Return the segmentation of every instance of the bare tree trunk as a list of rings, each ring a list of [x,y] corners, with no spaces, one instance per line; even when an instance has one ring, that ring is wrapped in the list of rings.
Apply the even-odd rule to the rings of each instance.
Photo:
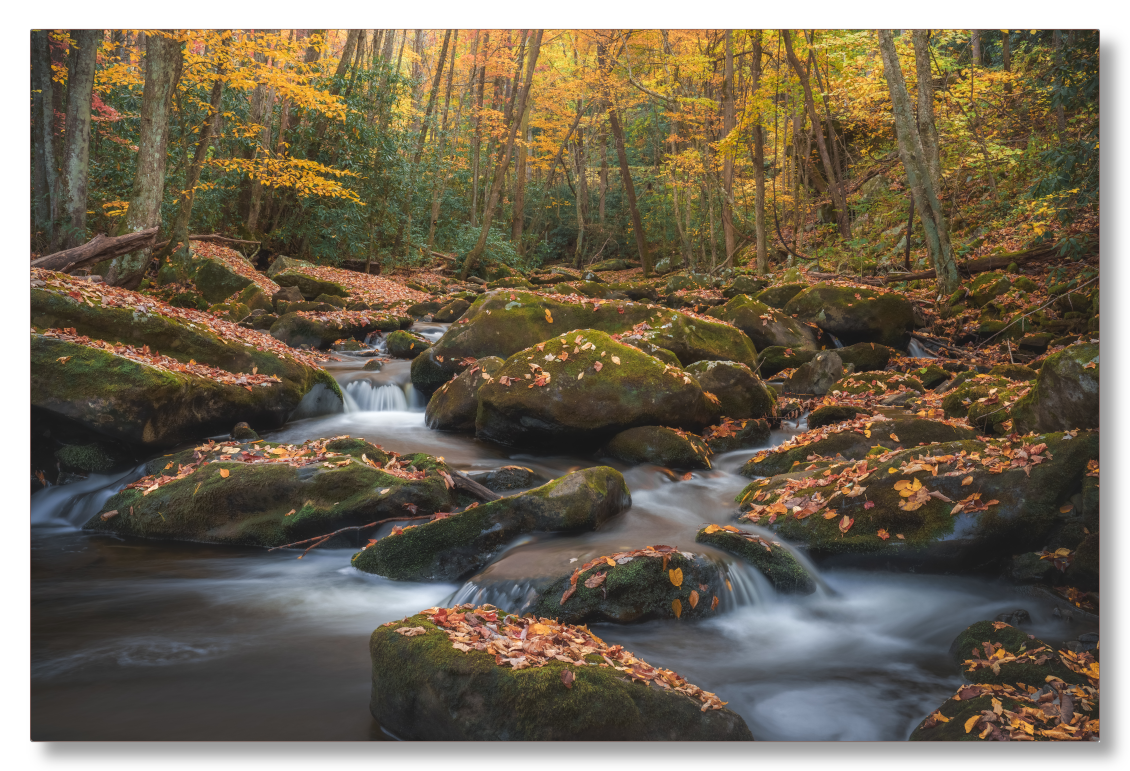
[[[587,176],[583,127],[579,127],[576,132],[573,151],[574,163],[577,180],[575,191],[575,197],[577,224],[578,229],[574,259],[575,268],[579,270],[582,266],[583,260],[583,247],[586,228]]]
[[[32,136],[33,158],[33,206],[36,243],[45,247],[52,243],[57,216],[56,185],[56,160],[54,146],[53,84],[49,50],[49,31],[37,30],[31,32],[32,77],[32,111],[33,123]]]
[[[972,66],[979,67],[982,63],[981,40],[981,30],[974,29],[970,31],[971,50]]]
[[[929,46],[930,29],[916,29],[913,33],[913,41],[915,53],[917,84],[917,126],[926,156],[927,165],[936,190],[940,190],[941,176],[938,136],[934,118],[934,93]]]
[[[912,108],[890,30],[878,30],[879,46],[892,103],[900,152],[910,185],[917,199],[919,189],[926,197],[929,206],[919,208],[921,222],[926,239],[936,257],[934,266],[938,277],[939,297],[951,294],[960,287],[960,280],[949,239],[948,229],[936,189],[931,178],[922,141],[914,121]]]
[[[487,58],[489,42],[489,31],[483,33],[482,55],[481,62],[477,60],[476,65],[479,69],[479,82],[477,95],[475,127],[472,142],[472,193],[470,219],[470,223],[473,228],[478,225],[477,218],[480,182],[480,157],[482,134],[482,112],[484,105],[485,83],[485,66]]]
[[[512,109],[508,109],[507,120],[508,127],[506,144],[500,153],[499,159],[487,204],[484,210],[482,229],[476,245],[467,256],[460,274],[460,280],[465,281],[481,257],[485,247],[494,210],[499,200],[519,122]],[[525,80],[517,100],[517,115],[519,116],[525,111],[544,30],[535,30],[528,55]]]
[[[70,61],[67,86],[67,110],[65,122],[65,146],[60,187],[59,206],[63,224],[56,232],[57,245],[63,249],[74,248],[86,240],[85,228],[87,205],[87,189],[89,170],[89,152],[90,120],[97,49],[102,35],[102,30],[72,30],[71,35],[76,41],[76,46]]]
[[[445,91],[445,97],[439,142],[437,149],[436,179],[433,185],[433,197],[429,225],[429,232],[427,246],[427,252],[433,251],[435,233],[438,221],[440,202],[448,177],[444,156],[448,132],[448,120],[453,83],[458,37],[458,30],[455,30]],[[461,109],[457,109],[454,123],[458,126]],[[462,107],[462,99],[458,107]]]
[[[1062,35],[1061,31],[1057,29],[1053,33],[1054,64],[1058,70],[1062,65]],[[1058,138],[1062,143],[1066,131],[1065,114],[1064,108],[1061,104],[1056,107],[1056,114]],[[1055,80],[1055,85],[1057,89],[1062,89],[1063,83],[1062,75],[1057,74]]]
[[[651,272],[651,264],[641,218],[638,209],[634,186],[632,182],[626,151],[623,131],[621,127],[617,111],[610,94],[606,94],[605,99],[611,128],[615,139],[622,180],[629,205],[635,238],[645,278],[649,277]],[[602,40],[597,46],[599,67],[605,71],[611,66],[607,59],[606,45]]]
[[[832,201],[836,209],[840,235],[845,239],[851,238],[846,201],[838,175],[825,141],[824,133],[820,128],[820,120],[816,112],[812,91],[808,76],[793,50],[790,33],[786,30],[781,30],[788,58],[797,74],[804,92],[805,104],[814,129],[815,138],[827,178]]]
[[[732,269],[736,245],[731,202],[733,186],[733,151],[726,151],[723,160],[723,186],[724,192],[721,203],[726,256],[724,266]],[[724,32],[725,40],[725,68],[723,84],[723,136],[728,136],[735,126],[734,64],[733,57],[732,31],[728,29]]]
[[[165,187],[165,167],[168,154],[169,116],[173,92],[182,64],[182,43],[160,33],[150,33],[145,55],[145,79],[141,112],[137,167],[130,203],[123,224],[115,235],[144,231],[160,224],[160,209]],[[150,260],[151,248],[145,248],[113,259],[105,276],[106,283],[133,289],[141,282]]]
[[[271,114],[273,107],[275,90],[273,85],[269,87],[264,83],[260,83],[253,91],[251,99],[250,123],[262,126],[259,145],[252,148],[249,157],[254,158],[261,152],[268,152],[271,146]],[[256,177],[249,181],[249,197],[246,221],[246,228],[249,233],[253,233],[257,230],[262,198],[263,188],[261,183]],[[269,64],[266,53],[258,52],[253,56],[260,65]],[[278,29],[268,29],[263,31],[268,34],[278,34]]]
[[[527,165],[529,134],[529,118],[531,110],[531,105],[527,104],[521,120],[519,131],[522,141],[517,150],[517,163],[514,184],[514,193],[512,201],[512,240],[519,255],[525,254],[522,244],[524,221],[525,187],[528,170]]]
[[[1002,31],[1002,60],[1004,72],[1010,72],[1011,70],[1010,33],[1007,31]]]
[[[764,133],[760,114],[754,128],[755,205],[756,259],[757,273],[763,275],[768,272],[768,262],[764,212],[765,204]],[[757,30],[754,34],[751,56],[752,66],[752,88],[751,97],[757,94],[760,88],[762,72],[762,30]]]
[[[599,136],[601,164],[599,176],[599,190],[598,221],[602,226],[605,221],[605,216],[606,196],[608,188],[608,175],[609,169],[607,147],[607,132],[605,128],[605,124],[601,122],[601,128]]]

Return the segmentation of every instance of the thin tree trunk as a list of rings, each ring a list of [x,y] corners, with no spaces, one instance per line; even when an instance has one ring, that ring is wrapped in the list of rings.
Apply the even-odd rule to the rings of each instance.
[[[599,137],[601,163],[599,181],[599,190],[598,221],[602,226],[605,221],[606,195],[608,188],[608,177],[609,169],[607,147],[607,133],[605,125],[602,121]]]
[[[1011,72],[1010,33],[1007,31],[1002,31],[1002,62],[1004,71]]]
[[[977,68],[982,64],[981,41],[981,30],[973,29],[970,33],[972,60],[972,65]]]
[[[1062,32],[1058,29],[1053,32],[1054,63],[1057,70],[1057,74],[1055,78],[1055,86],[1057,90],[1062,90],[1063,84],[1063,78],[1059,73],[1059,69],[1062,65]],[[1066,130],[1065,113],[1062,103],[1056,107],[1056,115],[1058,138],[1061,143],[1064,139]]]
[[[482,62],[475,61],[479,71],[479,82],[477,95],[475,127],[472,143],[472,193],[470,219],[471,227],[478,227],[478,208],[480,181],[480,157],[482,134],[482,113],[484,105],[485,85],[485,66],[487,58],[490,35],[488,31],[483,33],[482,56]]]
[[[528,126],[531,109],[531,105],[527,104],[522,116],[519,131],[522,141],[517,150],[517,162],[512,203],[512,240],[519,255],[525,253],[522,244],[524,220],[525,188],[526,184],[529,132]]]
[[[732,269],[736,245],[731,203],[733,187],[733,151],[726,151],[723,160],[723,186],[724,192],[721,203],[726,256],[724,266]],[[732,31],[728,29],[724,32],[725,42],[725,69],[723,83],[723,135],[728,137],[735,126],[734,64]]]
[[[930,29],[916,29],[913,33],[913,41],[915,54],[917,85],[917,126],[926,156],[926,160],[935,189],[940,190],[941,174],[937,132],[934,116],[934,93],[929,46]]]
[[[579,270],[582,266],[583,260],[583,247],[586,228],[587,178],[583,126],[577,129],[573,152],[575,171],[577,178],[575,193],[576,213],[578,231],[574,259],[574,267]]]
[[[922,227],[928,243],[932,243],[939,288],[939,297],[946,296],[959,289],[960,280],[949,239],[948,229],[935,187],[931,178],[922,141],[915,126],[912,108],[890,30],[878,30],[879,46],[891,100],[900,152],[911,188],[917,196],[920,189],[926,197],[929,206],[919,208]]]
[[[33,157],[33,206],[36,243],[47,246],[54,240],[54,230],[57,217],[56,184],[56,160],[53,137],[54,128],[52,71],[50,66],[49,33],[46,29],[31,32],[32,75],[32,108],[33,124],[32,135]]]
[[[517,103],[517,117],[511,109],[507,109],[508,128],[506,145],[501,153],[484,214],[482,228],[477,243],[467,257],[460,274],[460,280],[464,281],[477,264],[484,251],[494,210],[499,200],[519,122],[519,116],[525,111],[544,30],[535,31],[527,57],[527,67],[525,79]]]
[[[60,185],[60,209],[63,225],[56,233],[57,245],[63,249],[73,248],[86,241],[87,190],[89,170],[89,145],[91,108],[97,49],[102,35],[102,30],[72,30],[71,34],[76,41],[76,50],[71,59],[67,81],[67,110],[65,122],[65,147]]]
[[[145,59],[145,79],[141,111],[137,166],[131,198],[123,224],[116,235],[146,230],[160,224],[160,209],[165,187],[165,169],[168,153],[169,117],[173,91],[182,63],[182,43],[159,33],[151,33],[148,37]],[[141,282],[150,260],[151,248],[145,248],[113,259],[105,276],[106,283],[133,289]]]
[[[458,30],[455,30],[445,91],[444,107],[441,123],[441,131],[437,149],[436,178],[433,187],[433,196],[429,224],[429,232],[427,246],[427,251],[432,252],[440,207],[440,202],[448,176],[444,159],[444,154],[448,131],[448,118],[453,85],[453,78],[456,56],[456,47],[458,40]],[[458,127],[460,109],[456,109],[455,124]]]
[[[273,85],[269,87],[264,83],[259,83],[252,93],[250,115],[250,123],[262,126],[258,145],[252,147],[247,157],[254,158],[271,147],[271,114],[273,106],[275,89]],[[261,182],[255,177],[248,181],[248,206],[246,220],[246,228],[249,234],[257,231],[263,190]],[[253,56],[257,63],[264,66],[270,65],[266,53],[258,52]],[[263,31],[268,34],[278,34],[278,29],[268,29]]]
[[[764,136],[760,113],[754,128],[755,204],[756,259],[757,273],[763,275],[768,272],[768,262],[764,212],[765,204]],[[757,94],[760,88],[762,73],[762,30],[757,30],[754,34],[754,38],[751,52],[752,72],[751,98]]]
[[[816,112],[812,90],[808,76],[793,50],[790,33],[786,30],[781,30],[788,58],[797,74],[804,92],[805,105],[814,129],[815,138],[828,181],[829,192],[837,212],[837,220],[841,237],[845,239],[850,239],[847,205],[839,179],[824,137],[824,133],[820,128],[820,120]]]

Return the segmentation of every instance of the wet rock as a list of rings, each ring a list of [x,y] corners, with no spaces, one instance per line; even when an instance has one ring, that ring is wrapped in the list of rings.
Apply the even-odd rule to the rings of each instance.
[[[369,709],[381,726],[403,740],[514,740],[613,740],[753,740],[742,718],[727,709],[701,711],[701,702],[674,691],[631,680],[615,669],[596,665],[604,661],[593,653],[589,667],[554,660],[542,667],[518,669],[497,665],[494,653],[474,650],[465,653],[454,648],[447,635],[423,615],[416,615],[392,627],[379,627],[369,640],[372,665],[372,695]],[[419,627],[426,633],[410,637],[395,632],[398,626]],[[575,675],[569,688],[562,684],[566,671]]]
[[[342,352],[358,352],[364,350],[364,346],[360,341],[353,339],[336,341],[331,348],[335,351]]]
[[[457,431],[474,432],[476,414],[478,407],[478,394],[480,387],[496,374],[504,364],[502,358],[490,356],[477,360],[474,365],[468,367],[459,375],[446,383],[431,396],[425,412],[425,424],[430,428],[443,431]]]
[[[236,424],[229,434],[230,438],[238,442],[246,442],[255,441],[260,438],[257,432],[252,429],[247,422],[241,422]]]
[[[744,364],[722,361],[702,361],[685,368],[700,384],[704,392],[715,395],[717,402],[710,400],[717,415],[735,419],[758,418],[773,415],[776,399],[769,387]]]
[[[1016,381],[1029,381],[1036,378],[1037,372],[1031,368],[1023,365],[1015,364],[1000,364],[991,368],[988,374],[993,377],[1001,377]]]
[[[1028,552],[1013,556],[1006,570],[1008,577],[1015,582],[1023,584],[1038,583],[1050,583],[1055,577],[1056,570],[1050,561],[1042,559],[1039,552]]]
[[[427,300],[409,306],[406,311],[408,315],[415,319],[422,319],[432,315],[445,307],[444,303],[434,300]]]
[[[898,418],[880,421],[877,417],[870,429],[872,437],[865,436],[864,429],[852,429],[840,431],[798,446],[781,445],[771,451],[760,453],[745,464],[740,473],[752,477],[771,476],[788,472],[811,455],[830,457],[839,455],[848,460],[860,460],[868,456],[877,445],[885,450],[913,448],[920,444],[931,444],[976,438],[976,432],[968,428],[954,427],[941,422],[916,418]]]
[[[888,396],[880,400],[880,405],[885,406],[904,407],[921,396],[921,393],[911,389],[895,393]]]
[[[761,378],[772,378],[783,370],[796,368],[814,358],[817,352],[813,350],[808,351],[791,349],[780,346],[773,346],[760,350],[756,370]]]
[[[767,279],[754,278],[747,276],[737,276],[731,284],[722,290],[723,297],[729,299],[741,295],[747,295],[751,297],[762,291],[769,285]]]
[[[1065,579],[1069,584],[1079,589],[1087,591],[1098,591],[1100,574],[1099,563],[1099,532],[1094,532],[1087,535],[1084,539],[1074,550],[1072,563],[1065,572]]]
[[[912,390],[922,394],[926,389],[920,380],[913,376],[897,372],[885,371],[883,372],[855,372],[845,377],[831,386],[830,391],[856,395],[868,392],[878,395],[886,394],[891,391],[899,391]]]
[[[348,527],[406,515],[406,504],[414,505],[419,516],[451,509],[465,499],[448,489],[439,471],[450,471],[444,463],[426,454],[402,455],[396,460],[403,468],[423,472],[422,479],[409,479],[372,466],[361,458],[387,466],[393,456],[361,439],[339,438],[325,444],[330,466],[320,463],[298,467],[283,463],[257,463],[220,459],[222,445],[200,454],[211,460],[182,477],[167,481],[149,493],[133,487],[113,495],[83,529],[147,538],[237,545],[275,547]],[[193,463],[193,449],[151,461],[146,474],[174,474],[179,465]],[[334,545],[358,545],[368,531],[356,531],[338,536]],[[278,445],[266,442],[254,446],[254,451],[268,457]],[[250,445],[241,444],[240,453],[253,451]],[[119,512],[107,520],[101,516],[111,511]]]
[[[423,337],[403,330],[398,330],[390,333],[387,337],[387,349],[390,356],[403,359],[413,359],[431,347],[430,341]]]
[[[365,371],[381,371],[383,366],[383,362],[376,359],[372,359],[367,361],[362,369]]]
[[[653,619],[673,619],[698,620],[718,615],[712,599],[726,592],[726,576],[720,564],[701,555],[681,552],[669,547],[660,546],[622,552],[595,559],[579,568],[575,592],[562,603],[562,597],[571,585],[571,571],[557,579],[541,592],[528,611],[542,617],[551,617],[570,624],[601,622],[632,623]],[[681,571],[678,584],[673,583],[672,572]],[[679,600],[679,615],[674,610],[675,600]],[[691,591],[696,595],[692,606]]]
[[[768,419],[756,419],[728,420],[704,430],[702,436],[710,450],[715,454],[753,448],[764,445],[768,442],[770,435],[770,425]]]
[[[1028,611],[1023,609],[1017,609],[1011,612],[998,614],[995,620],[999,622],[1007,623],[1011,626],[1018,626],[1027,624],[1031,624],[1032,619]]]
[[[623,345],[601,331],[585,329],[570,331],[512,355],[494,379],[480,387],[476,429],[477,437],[502,444],[529,446],[548,442],[595,446],[627,428],[665,423],[678,429],[697,430],[709,424],[714,413],[698,381],[686,372],[673,368],[631,346]]]
[[[798,367],[792,375],[784,382],[783,389],[785,394],[804,394],[823,395],[828,393],[836,382],[840,380],[844,373],[843,362],[835,352],[829,351],[820,351],[810,361]]]
[[[433,320],[437,322],[444,323],[454,322],[464,314],[472,304],[465,299],[456,299],[434,312]]]
[[[1045,359],[1030,393],[1012,407],[1011,412],[1015,429],[1018,433],[1040,432],[1099,427],[1099,346],[1096,342],[1073,345]]]
[[[702,529],[696,535],[696,542],[709,545],[734,555],[755,567],[774,587],[779,593],[808,595],[816,591],[816,583],[811,575],[795,557],[792,553],[778,542],[767,539],[750,532],[739,530],[735,533],[713,525]]]
[[[853,365],[855,372],[879,371],[885,369],[891,358],[897,356],[899,352],[887,346],[877,343],[868,342],[855,344],[836,349],[835,352],[843,361],[845,368],[849,365]]]
[[[383,538],[354,555],[352,565],[360,570],[398,580],[425,581],[453,581],[462,579],[482,568],[503,547],[519,535],[528,532],[576,532],[594,529],[631,506],[631,496],[621,474],[610,467],[594,467],[569,474],[532,490],[484,504]]]
[[[508,465],[493,470],[469,475],[473,480],[494,492],[501,493],[506,491],[524,489],[543,485],[550,480],[528,468],[514,465]]]
[[[634,464],[649,463],[679,469],[711,469],[709,457],[711,452],[701,438],[685,432],[659,426],[643,426],[624,431],[614,436],[599,454]]]
[[[914,326],[914,314],[911,302],[899,293],[858,288],[816,284],[793,297],[784,307],[785,314],[795,314],[800,321],[814,323],[823,330],[837,337],[846,345],[863,342],[874,342],[905,350]]]
[[[833,425],[848,420],[852,420],[857,416],[871,414],[868,410],[846,405],[826,405],[813,410],[809,415],[807,423],[809,429],[814,429],[829,425]]]
[[[762,291],[753,298],[757,301],[774,308],[783,309],[790,300],[802,291],[807,288],[807,284],[799,283],[790,283],[771,287]]]
[[[369,316],[367,321],[339,321],[332,318],[307,315],[297,312],[286,312],[270,328],[270,335],[292,347],[308,346],[319,349],[327,349],[339,340],[350,338],[363,339],[375,331],[395,331],[399,325],[396,318],[382,314]]]
[[[283,287],[272,295],[271,299],[273,303],[277,304],[281,301],[286,303],[297,302],[301,302],[305,299],[296,286]]]
[[[772,346],[780,346],[797,350],[818,350],[817,341],[812,329],[780,311],[745,295],[737,295],[725,304],[711,311],[711,315],[733,324],[750,338],[757,350]]]

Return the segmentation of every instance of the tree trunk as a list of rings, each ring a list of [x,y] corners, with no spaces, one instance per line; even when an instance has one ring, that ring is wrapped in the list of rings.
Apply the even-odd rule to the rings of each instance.
[[[1062,35],[1061,31],[1057,29],[1053,33],[1054,64],[1058,73],[1055,78],[1055,86],[1057,90],[1062,90],[1063,84],[1063,79],[1061,74],[1059,74],[1062,63]],[[1061,102],[1056,108],[1056,115],[1058,138],[1061,143],[1064,139],[1064,135],[1066,131],[1065,114],[1064,108]]]
[[[482,228],[476,245],[467,256],[459,277],[463,282],[480,259],[485,247],[494,210],[499,200],[519,122],[513,111],[507,110],[508,127],[506,144],[500,155],[490,193],[484,212]],[[527,58],[526,76],[517,103],[517,111],[518,117],[525,111],[544,30],[535,31]]]
[[[160,224],[160,210],[165,188],[165,167],[168,154],[169,116],[173,93],[182,63],[182,43],[160,33],[151,33],[148,37],[145,59],[145,79],[140,118],[140,133],[136,172],[129,207],[118,235],[146,230]],[[150,260],[150,248],[144,248],[114,259],[105,275],[106,284],[134,289],[141,281]]]
[[[255,158],[259,153],[268,151],[271,146],[271,115],[273,107],[275,90],[273,85],[269,87],[262,81],[252,92],[250,108],[250,123],[262,126],[258,145],[251,148],[247,158]],[[249,233],[254,233],[258,227],[263,188],[261,183],[256,177],[248,180],[248,204],[246,218],[246,228]],[[268,65],[268,56],[262,52],[255,52],[254,60],[261,65]],[[280,30],[274,29],[262,30],[268,34],[277,34]]]
[[[611,128],[614,136],[624,189],[628,200],[635,238],[645,278],[650,277],[651,264],[641,218],[639,212],[626,152],[624,136],[615,105],[612,100],[610,93],[606,93],[605,100]],[[607,59],[606,44],[598,41],[598,62],[601,70],[608,70],[611,66]]]
[[[935,189],[940,191],[941,179],[940,158],[938,144],[938,136],[934,116],[934,88],[932,80],[929,45],[930,29],[916,29],[913,33],[913,41],[915,53],[917,84],[917,126],[922,142],[927,164]]]
[[[102,35],[101,30],[72,30],[71,35],[76,41],[76,50],[71,59],[67,82],[67,110],[65,122],[65,145],[60,186],[59,206],[63,224],[56,232],[56,242],[63,248],[72,248],[86,241],[85,235],[89,165],[89,152],[90,120],[97,49]]]
[[[824,137],[824,133],[820,128],[820,120],[816,112],[813,95],[808,75],[793,50],[790,33],[786,30],[781,30],[788,58],[798,76],[804,92],[805,105],[814,129],[815,138],[827,178],[833,204],[836,209],[840,235],[845,239],[850,239],[850,231],[847,206],[841,185]]]
[[[764,136],[760,113],[754,128],[755,204],[756,261],[757,273],[764,276],[768,271],[768,262],[764,212],[765,204]],[[762,72],[762,30],[756,30],[751,52],[752,68],[752,96],[757,94],[760,88]]]
[[[32,78],[32,106],[33,188],[33,207],[36,244],[47,245],[53,242],[55,223],[57,217],[56,184],[56,160],[53,137],[54,128],[52,71],[50,66],[49,33],[46,29],[31,32]]]
[[[602,122],[599,136],[601,164],[599,176],[599,190],[598,221],[602,226],[605,221],[606,196],[608,187],[608,175],[609,169],[607,147],[607,133],[604,125]]]
[[[448,120],[453,84],[453,76],[455,67],[456,53],[455,47],[458,41],[458,30],[455,29],[446,85],[445,101],[441,123],[441,133],[437,150],[436,177],[433,188],[433,195],[431,211],[429,221],[429,232],[427,246],[428,252],[432,251],[438,219],[441,199],[445,188],[448,176],[444,156],[448,132]],[[458,126],[462,103],[461,99],[456,112],[454,123]]]
[[[586,226],[587,176],[583,127],[578,127],[573,151],[575,171],[577,178],[575,197],[577,224],[578,229],[574,259],[574,267],[579,270],[583,263],[583,248]]]
[[[1010,33],[1007,31],[1002,31],[1002,60],[1004,72],[1011,72]]]
[[[471,169],[472,189],[470,223],[472,227],[478,226],[477,217],[480,181],[480,157],[482,134],[482,113],[484,105],[485,85],[485,73],[489,41],[489,30],[483,33],[482,55],[481,62],[477,58],[476,65],[478,69],[479,81],[477,93],[475,127],[472,142],[472,165]]]
[[[950,295],[960,287],[960,281],[949,238],[948,229],[936,189],[931,178],[923,145],[914,121],[912,107],[890,30],[878,30],[879,46],[891,99],[900,153],[911,187],[917,200],[920,191],[925,195],[928,205],[919,209],[922,226],[927,242],[932,245],[932,253],[937,255],[934,266],[938,276],[939,297]]]
[[[517,162],[512,203],[512,240],[519,255],[525,254],[522,244],[524,221],[524,211],[528,153],[529,131],[528,123],[532,105],[527,104],[521,120],[519,131],[522,141],[517,150]]]
[[[724,192],[721,203],[726,256],[724,266],[732,269],[736,245],[731,202],[733,186],[733,151],[726,151],[723,160],[723,184]],[[725,68],[723,84],[723,137],[729,136],[735,126],[735,105],[732,31],[728,29],[725,32]]]
[[[981,30],[974,29],[970,30],[971,52],[972,65],[977,68],[982,64],[981,41]]]

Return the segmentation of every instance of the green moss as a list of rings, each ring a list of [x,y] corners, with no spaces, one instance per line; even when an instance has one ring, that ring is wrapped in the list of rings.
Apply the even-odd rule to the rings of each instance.
[[[1052,646],[1047,646],[1052,654],[1050,659],[1043,665],[1012,663],[1001,664],[999,675],[990,668],[980,668],[971,673],[962,663],[971,658],[973,649],[977,648],[979,658],[986,658],[982,643],[987,642],[993,645],[1000,643],[1007,652],[1015,656],[1022,650],[1030,651],[1048,644],[1038,639],[1031,639],[1027,633],[1010,625],[996,630],[991,621],[981,621],[972,625],[958,635],[951,646],[951,658],[961,670],[963,678],[970,682],[980,684],[1011,684],[1022,683],[1041,687],[1049,675],[1057,677],[1068,683],[1087,684],[1086,678],[1076,674],[1063,665]]]
[[[799,283],[790,283],[771,287],[762,291],[753,298],[757,301],[774,308],[783,309],[790,300],[802,291],[807,288],[807,284]]]
[[[1017,364],[998,364],[991,368],[988,374],[992,377],[1001,377],[1016,381],[1028,381],[1036,378],[1037,372],[1029,367]]]
[[[719,417],[725,416],[734,419],[760,418],[775,415],[776,395],[746,365],[733,362],[717,361],[702,361],[685,368],[699,383],[704,391],[714,395],[718,401],[710,401]]]
[[[195,259],[191,262],[195,268],[194,280],[197,288],[208,303],[221,303],[228,298],[253,283],[250,279],[237,273],[222,261],[211,259]]]
[[[305,273],[291,270],[284,270],[273,275],[273,280],[281,287],[296,286],[305,299],[311,300],[321,295],[327,295],[343,297],[349,297],[349,292],[347,288],[334,282],[315,278]]]
[[[413,359],[421,353],[431,347],[431,343],[425,338],[406,331],[398,330],[389,334],[387,338],[387,348],[389,355],[396,358]]]
[[[785,306],[784,311],[804,322],[811,322],[840,339],[846,345],[863,342],[874,342],[902,349],[908,344],[910,333],[915,324],[911,302],[900,293],[878,291],[858,288],[816,284],[793,297]]]
[[[796,368],[814,358],[818,351],[810,351],[790,349],[780,346],[773,346],[762,349],[755,369],[762,378],[771,378],[786,369]],[[791,354],[785,352],[788,350],[794,350]]]
[[[646,426],[630,429],[615,435],[603,449],[602,453],[625,462],[634,464],[649,463],[680,469],[711,469],[709,457],[711,451],[700,438],[691,434],[682,434],[672,429],[654,426]]]
[[[853,364],[855,372],[871,372],[884,370],[893,356],[897,355],[898,351],[878,343],[868,342],[849,345],[834,351],[840,357],[845,366]]]
[[[813,410],[808,416],[808,429],[814,429],[848,420],[852,420],[857,416],[870,414],[868,410],[846,405],[826,405]]]
[[[790,594],[812,594],[816,588],[815,580],[794,556],[781,545],[771,545],[769,549],[759,543],[752,543],[739,535],[731,532],[719,531],[708,534],[704,528],[696,534],[696,542],[710,545],[739,557],[759,570],[770,582],[778,592]]]
[[[107,451],[106,446],[98,442],[84,445],[65,445],[54,453],[61,466],[68,470],[89,473],[105,473],[123,460],[116,454]]]

